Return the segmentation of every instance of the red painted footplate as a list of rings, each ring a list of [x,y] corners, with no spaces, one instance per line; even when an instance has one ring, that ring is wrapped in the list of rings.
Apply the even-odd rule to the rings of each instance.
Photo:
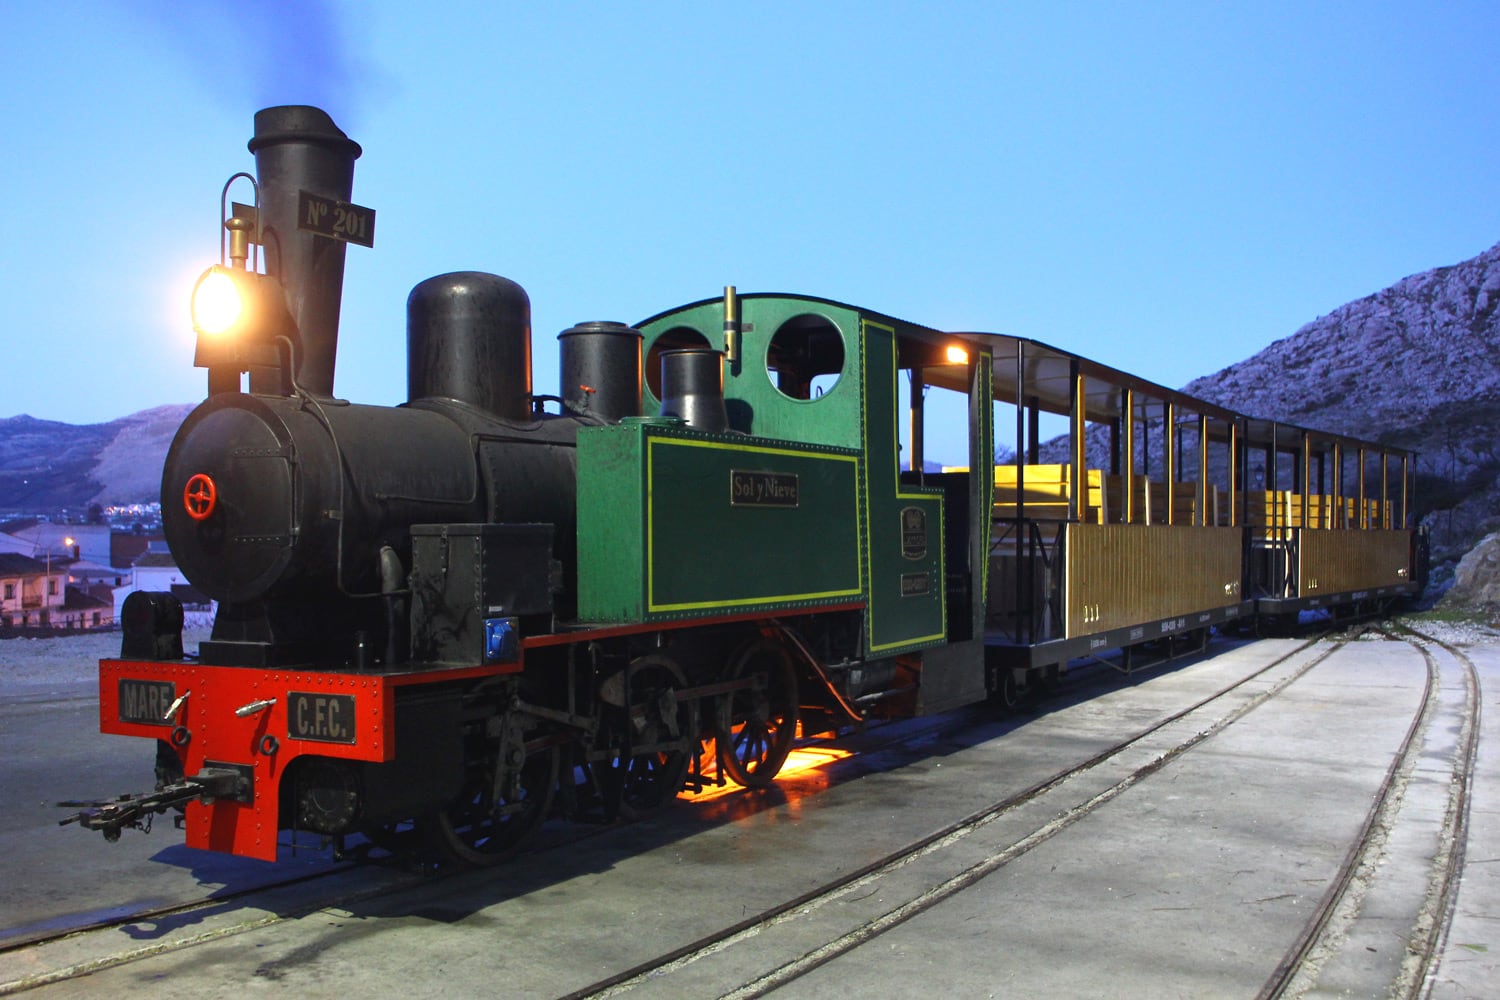
[[[515,667],[491,666],[381,674],[252,669],[192,663],[109,659],[100,661],[100,729],[102,733],[166,740],[176,747],[189,777],[209,766],[247,767],[253,778],[252,801],[193,801],[186,808],[187,846],[275,861],[280,824],[278,791],[282,775],[293,761],[304,754],[378,763],[394,759],[395,689],[406,685],[436,683],[500,673]]]

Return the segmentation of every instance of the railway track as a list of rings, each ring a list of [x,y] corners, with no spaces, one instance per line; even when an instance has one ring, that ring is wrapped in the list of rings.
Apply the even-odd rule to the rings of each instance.
[[[181,950],[290,920],[325,907],[338,907],[380,898],[433,880],[433,872],[412,873],[403,869],[399,859],[384,858],[373,862],[355,861],[316,871],[165,905],[119,910],[106,917],[69,921],[65,915],[49,922],[49,930],[17,935],[0,942],[0,958],[98,936],[109,931],[141,925],[161,926],[195,922],[200,916],[222,914],[237,905],[257,904],[293,890],[308,890],[359,869],[366,871],[382,870],[388,875],[376,885],[329,893],[311,893],[306,901],[290,903],[241,921],[206,929],[165,943],[153,943],[62,965],[48,972],[6,981],[0,972],[0,997],[79,977],[169,951]],[[911,720],[899,725],[876,724],[850,756],[869,758],[898,746],[937,738],[972,725],[973,708],[956,713],[959,719]],[[523,848],[517,858],[546,854],[607,834],[612,827],[574,822],[563,831]],[[436,878],[463,878],[465,871],[446,872]]]
[[[1404,957],[1383,994],[1398,998],[1417,998],[1430,993],[1456,901],[1468,832],[1470,795],[1480,731],[1481,693],[1478,673],[1472,660],[1457,647],[1408,628],[1381,631],[1390,639],[1412,642],[1419,649],[1428,668],[1422,703],[1375,796],[1361,830],[1308,922],[1257,996],[1262,1000],[1303,994],[1319,984],[1321,970],[1335,960],[1346,947],[1360,918],[1361,905],[1395,850],[1390,837],[1400,820],[1406,790],[1423,754],[1430,747],[1440,716],[1441,664],[1432,649],[1441,649],[1458,666],[1462,685],[1462,705],[1447,720],[1455,723],[1458,735],[1450,757],[1451,775],[1435,843],[1422,845],[1433,854],[1423,889],[1411,916],[1411,932]],[[1421,858],[1408,858],[1404,860],[1413,868]]]
[[[140,923],[157,923],[277,890],[324,880],[347,871],[349,866],[340,866],[234,890],[230,890],[177,903],[136,909],[123,909],[106,917],[69,922],[65,917],[48,922],[57,925],[46,931],[20,934],[0,941],[0,956],[29,948],[34,948],[80,934],[87,934]]]
[[[451,871],[436,876],[429,870],[414,872],[404,869],[401,858],[384,858],[371,862],[362,860],[336,864],[329,868],[165,905],[120,910],[105,917],[68,922],[65,916],[54,920],[49,930],[12,937],[0,943],[0,958],[94,937],[113,930],[141,925],[163,926],[197,921],[200,917],[221,914],[239,905],[256,904],[267,907],[267,912],[164,942],[121,950],[10,981],[0,980],[0,997],[76,978],[143,958],[192,947],[297,918],[326,907],[338,907],[379,898],[440,878],[462,878],[467,872]],[[938,738],[971,725],[975,709],[965,709],[953,717],[891,725],[878,724],[862,739],[851,757],[870,757],[902,745]],[[613,827],[573,822],[564,830],[523,848],[517,858],[542,856],[606,834]],[[364,885],[345,891],[310,893],[305,900],[278,905],[266,903],[280,895],[311,889],[357,870],[385,872],[377,885]]]
[[[308,889],[358,870],[373,871],[368,865],[342,865],[329,869],[164,906],[143,908],[45,933],[8,941],[0,949],[0,996],[8,996],[48,985],[73,980],[107,969],[165,953],[182,950],[300,917],[328,905],[345,905],[391,893],[420,882],[423,877],[385,869],[391,876],[371,886],[367,880],[350,890],[303,895]],[[141,925],[161,927],[202,923],[202,929],[122,949],[112,943],[96,949],[89,946],[109,932]],[[51,967],[9,979],[4,976],[4,959],[14,960],[19,968],[27,966],[29,956],[45,954],[51,948],[56,955],[79,954],[78,959],[42,959],[37,963]],[[240,908],[254,903],[253,916]]]
[[[382,857],[372,862],[358,857],[329,868],[173,903],[136,909],[120,908],[104,918],[71,920],[65,915],[47,921],[48,929],[0,940],[0,956],[138,924],[162,925],[198,914],[223,910],[230,904],[252,901],[285,890],[316,885],[370,864],[400,873],[402,858]],[[893,749],[932,740],[941,740],[974,727],[976,719],[993,720],[993,712],[981,707],[970,706],[945,716],[889,723],[875,721],[865,733],[848,739],[847,761],[855,765]],[[560,833],[555,827],[520,850],[518,858],[546,854],[607,834],[612,827],[589,823],[569,823]],[[157,947],[142,949],[21,983],[0,983],[0,996],[65,978],[69,978],[165,950]],[[339,893],[319,903],[289,910],[280,919],[292,919],[309,909],[362,900],[432,880],[432,871],[383,884],[373,892]],[[1074,677],[1057,685],[1052,693],[1064,695],[1076,685],[1089,683],[1086,672],[1084,678]],[[232,931],[224,929],[173,946],[180,947],[217,939]],[[256,919],[238,929],[251,930],[280,920]],[[462,877],[466,872],[445,872],[438,878]]]
[[[565,994],[568,998],[613,997],[634,992],[753,997],[768,994],[861,947],[970,888],[1090,816],[1247,716],[1356,639],[1353,633],[1321,642],[1317,636],[1211,690],[1188,706],[1155,721],[1071,767],[1065,768],[857,868],[769,907],[762,905],[743,919]],[[1358,837],[1363,847],[1351,848],[1339,872],[1343,888],[1330,888],[1317,908],[1316,927],[1298,936],[1298,947],[1279,965],[1266,996],[1299,995],[1348,941],[1350,919],[1341,912],[1362,898],[1360,875],[1400,805],[1402,784],[1437,717],[1441,693],[1439,655],[1466,666],[1465,703],[1475,705],[1460,749],[1470,771],[1477,737],[1477,676],[1458,650],[1433,651],[1424,636],[1396,637],[1423,648],[1429,677],[1419,708]],[[405,885],[392,882],[310,902],[247,908],[246,913],[161,942],[55,967],[53,971],[0,985],[0,996],[291,920],[304,913],[401,892]],[[1432,974],[1455,897],[1467,812],[1467,777],[1458,778],[1443,820],[1449,849],[1431,873],[1424,896],[1425,934],[1403,982],[1417,984],[1400,995],[1415,996]],[[994,725],[978,716],[955,723],[897,727],[889,740],[867,737],[863,754],[873,756],[896,745],[952,737],[956,728]],[[739,979],[714,978],[714,968],[753,940],[760,951],[785,956]],[[544,845],[542,852],[569,846],[603,831],[584,829],[578,835]],[[226,901],[221,897],[193,905],[211,908]],[[716,985],[702,990],[704,976]]]
[[[706,983],[691,980],[691,967],[755,939],[761,951],[778,950],[766,941],[784,925],[803,925],[797,933],[785,933],[788,957],[727,991],[713,990],[725,1000],[745,1000],[770,994],[828,963],[868,945],[895,928],[958,895],[1090,815],[1280,694],[1355,638],[1349,634],[1326,644],[1307,660],[1298,659],[1318,641],[1310,641],[1254,673],[1088,759],[1015,795],[1006,797],[921,840],[752,917],[568,994],[566,1000],[602,1000],[636,992],[651,995],[659,982],[672,981],[671,991],[699,992]],[[1399,816],[1404,788],[1440,719],[1440,666],[1429,647],[1437,642],[1413,633],[1407,638],[1384,632],[1385,637],[1416,644],[1428,668],[1421,700],[1366,817],[1322,899],[1261,992],[1262,997],[1299,996],[1318,984],[1320,970],[1351,941],[1350,931]],[[1413,912],[1411,943],[1395,977],[1392,996],[1419,997],[1432,978],[1455,900],[1467,827],[1467,792],[1478,743],[1478,677],[1472,663],[1457,648],[1442,646],[1463,669],[1464,697],[1449,800],[1443,816],[1441,842],[1432,863],[1420,907]],[[1067,806],[1051,811],[1032,809],[1046,819],[1013,837],[968,849],[969,861],[944,867],[932,861],[1009,814],[1040,803],[1067,784],[1092,777],[1101,778]],[[867,909],[857,920],[823,920],[822,937],[806,929],[815,912],[860,895],[902,898],[898,905]],[[1270,681],[1229,708],[1222,702],[1259,681]],[[907,896],[893,881],[924,888]],[[924,866],[930,873],[916,878],[902,872]]]
[[[605,1000],[675,972],[784,924],[805,919],[810,912],[877,883],[927,857],[947,850],[1004,816],[1039,801],[1068,782],[1118,766],[1129,752],[1145,750],[1144,759],[1008,846],[963,867],[901,905],[871,917],[723,995],[738,1000],[762,996],[851,951],[959,893],[1058,834],[1285,689],[1350,640],[1342,637],[1303,662],[1297,661],[1323,638],[1317,635],[1254,672],[1114,744],[1108,748],[1013,795],[1007,796],[883,857],[729,927],[711,933],[681,947],[567,994],[565,1000]],[[1197,728],[1190,724],[1209,708],[1279,671],[1272,684],[1251,694],[1224,716]],[[1176,729],[1187,730],[1163,748],[1148,745],[1153,738]]]

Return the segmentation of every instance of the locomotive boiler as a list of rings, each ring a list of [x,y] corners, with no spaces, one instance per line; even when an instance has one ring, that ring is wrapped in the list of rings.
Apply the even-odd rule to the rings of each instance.
[[[574,477],[573,453],[577,427],[637,412],[629,397],[640,374],[615,359],[637,357],[639,335],[619,324],[584,324],[561,339],[571,395],[560,399],[562,413],[545,413],[531,390],[530,303],[521,286],[495,275],[466,271],[427,279],[408,299],[408,403],[395,408],[352,404],[331,395],[344,245],[303,224],[303,216],[320,203],[346,206],[357,147],[316,108],[273,108],[259,113],[251,145],[261,179],[254,225],[237,215],[225,222],[230,233],[253,235],[267,257],[265,278],[241,268],[211,272],[244,283],[279,283],[291,312],[285,334],[248,309],[230,329],[199,331],[199,363],[208,368],[211,395],[185,422],[168,452],[163,489],[186,498],[163,506],[167,540],[184,574],[221,606],[208,656],[219,662],[261,667],[352,660],[362,665],[403,659],[411,525],[425,523],[544,523],[553,525],[561,563],[571,565]],[[551,611],[546,585],[508,603],[512,615]],[[249,372],[250,393],[240,392],[241,367]],[[422,635],[418,647],[431,653],[432,636]],[[219,343],[233,338],[236,352]]]
[[[1409,452],[1241,415],[1028,338],[941,331],[826,298],[726,292],[635,323],[583,322],[558,335],[561,383],[556,396],[533,391],[529,298],[514,281],[472,270],[420,281],[407,299],[408,401],[395,407],[350,403],[332,392],[346,244],[372,242],[375,213],[350,201],[357,146],[318,108],[266,108],[255,116],[255,173],[232,177],[221,206],[221,257],[194,289],[195,363],[207,370],[208,395],[178,430],[162,472],[162,509],[169,546],[187,579],[218,603],[211,638],[184,656],[180,611],[169,594],[133,594],[124,607],[121,657],[100,662],[100,729],[156,741],[156,791],[93,805],[70,819],[112,837],[169,809],[183,809],[188,845],[272,860],[299,836],[424,844],[463,864],[497,863],[547,817],[626,818],[712,784],[768,785],[797,740],[991,699],[1007,704],[1072,663],[1120,650],[1123,668],[1204,644],[1212,632],[1315,609],[1379,613],[1422,589],[1422,534],[1410,526]],[[1044,456],[1043,416],[1066,425],[1064,454]],[[940,424],[950,466],[928,461]],[[227,200],[237,180],[255,193],[247,204]],[[1270,476],[1247,489],[1251,462]]]

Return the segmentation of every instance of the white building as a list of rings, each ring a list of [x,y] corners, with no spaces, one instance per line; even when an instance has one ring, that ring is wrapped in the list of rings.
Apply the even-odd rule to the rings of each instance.
[[[130,569],[130,581],[114,590],[115,617],[118,622],[125,598],[137,590],[176,593],[182,598],[185,608],[185,624],[189,627],[203,627],[212,623],[213,605],[205,599],[201,608],[184,592],[193,590],[163,542],[153,542],[145,553],[138,557]]]

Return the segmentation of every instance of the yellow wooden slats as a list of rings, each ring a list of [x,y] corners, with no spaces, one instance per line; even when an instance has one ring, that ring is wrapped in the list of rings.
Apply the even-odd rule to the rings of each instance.
[[[995,494],[994,513],[996,517],[1011,518],[1016,516],[1019,502],[1024,499],[1024,512],[1027,517],[1042,519],[1066,519],[1069,515],[1071,496],[1071,466],[1057,464],[1025,465],[1023,475],[1015,465],[999,465],[995,467]],[[1084,470],[1087,486],[1086,521],[1103,524],[1107,517],[1108,503],[1100,469]],[[1024,497],[1018,491],[1019,480],[1024,480]]]
[[[1377,527],[1382,525],[1382,506],[1379,500],[1365,500],[1364,505],[1365,518],[1361,521],[1359,501],[1351,497],[1338,498],[1323,494],[1302,495],[1286,491],[1256,491],[1248,494],[1247,517],[1251,525],[1285,528],[1340,528]],[[1239,505],[1246,494],[1235,493],[1235,505]],[[1305,523],[1303,518],[1304,502],[1307,514]]]

